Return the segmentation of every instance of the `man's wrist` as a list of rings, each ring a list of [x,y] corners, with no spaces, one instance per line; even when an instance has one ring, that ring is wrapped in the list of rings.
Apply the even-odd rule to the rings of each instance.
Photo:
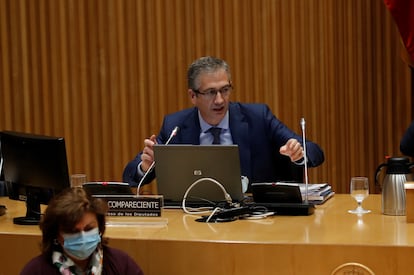
[[[305,164],[305,160],[306,159],[302,158],[300,160],[293,162],[297,165],[304,165]]]
[[[142,161],[138,164],[137,168],[137,172],[138,176],[142,177],[145,173],[142,169],[141,164],[142,166]]]

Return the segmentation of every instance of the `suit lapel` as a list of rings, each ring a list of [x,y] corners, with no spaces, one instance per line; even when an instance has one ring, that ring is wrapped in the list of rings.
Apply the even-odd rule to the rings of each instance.
[[[249,126],[246,120],[244,115],[241,111],[239,105],[237,104],[230,103],[229,108],[229,121],[230,129],[233,141],[233,143],[239,145],[239,149],[242,171],[246,172],[245,176],[249,176],[251,173],[251,167],[248,166],[249,160],[251,156],[250,148],[249,143],[250,145],[249,138],[250,138],[249,131]]]
[[[180,129],[181,137],[183,145],[184,144],[190,144],[199,145],[200,143],[199,136],[200,138],[200,125],[198,117],[198,110],[199,109],[195,108],[193,110],[187,118],[183,121],[182,125],[182,129]]]

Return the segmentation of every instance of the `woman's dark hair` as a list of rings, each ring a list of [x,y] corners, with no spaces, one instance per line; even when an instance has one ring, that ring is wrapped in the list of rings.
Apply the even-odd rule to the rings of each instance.
[[[40,224],[40,228],[42,232],[42,252],[51,256],[58,237],[59,231],[67,232],[71,232],[77,223],[81,220],[85,213],[92,213],[96,214],[100,234],[103,235],[105,230],[105,218],[108,208],[107,203],[100,199],[90,196],[81,188],[67,188],[52,198],[47,207],[45,213],[42,217]]]

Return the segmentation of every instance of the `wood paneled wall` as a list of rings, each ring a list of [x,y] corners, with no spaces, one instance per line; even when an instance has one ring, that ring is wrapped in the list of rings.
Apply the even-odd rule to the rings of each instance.
[[[300,134],[299,119],[305,116],[307,137],[320,144],[326,153],[325,164],[308,172],[311,182],[330,182],[338,193],[349,191],[348,183],[351,176],[362,175],[369,176],[373,188],[375,168],[384,161],[384,155],[399,155],[399,140],[412,118],[410,69],[401,59],[399,34],[382,0],[100,0],[0,0],[0,130],[13,130],[66,137],[70,173],[87,173],[90,180],[120,180],[124,166],[142,147],[144,138],[158,131],[164,115],[191,106],[186,91],[186,71],[189,64],[199,56],[212,55],[224,58],[231,65],[235,87],[232,99],[236,101],[267,103],[278,117]]]

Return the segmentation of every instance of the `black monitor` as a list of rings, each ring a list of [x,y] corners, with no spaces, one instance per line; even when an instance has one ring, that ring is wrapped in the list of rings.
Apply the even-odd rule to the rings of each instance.
[[[34,225],[39,223],[41,214],[40,204],[48,204],[50,199],[56,194],[70,186],[65,143],[64,138],[38,135],[16,132],[4,131],[0,133],[0,142],[3,165],[4,178],[7,193],[10,199],[26,201],[27,212],[25,217],[14,218],[14,224]]]

